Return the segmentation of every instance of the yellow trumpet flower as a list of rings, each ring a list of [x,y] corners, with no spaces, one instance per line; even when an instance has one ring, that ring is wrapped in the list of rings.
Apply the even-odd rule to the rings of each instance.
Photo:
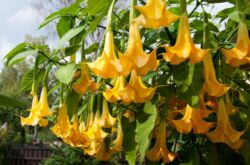
[[[239,24],[238,35],[237,41],[235,47],[231,49],[222,49],[222,51],[226,58],[226,62],[232,66],[234,67],[238,67],[242,65],[250,63],[250,43],[248,31],[247,26],[244,22],[240,22]]]
[[[162,26],[168,26],[175,21],[180,17],[170,12],[166,9],[165,1],[161,0],[147,0],[147,2],[145,6],[135,6],[135,9],[139,11],[141,14],[137,19],[136,17],[135,21],[138,22],[138,24],[143,26],[147,28],[153,28],[157,29],[161,27]]]
[[[74,114],[73,124],[70,127],[70,131],[67,137],[62,139],[64,140],[64,142],[72,146],[73,147],[89,147],[90,145],[90,140],[88,136],[87,136],[85,132],[80,132],[79,127],[79,122],[77,114]]]
[[[94,156],[97,160],[100,160],[105,161],[109,160],[112,153],[112,152],[106,144],[104,139],[102,139],[98,144],[97,142],[96,148],[96,152]]]
[[[226,144],[233,149],[237,150],[238,149],[242,146],[243,142],[243,140],[240,140],[240,137],[244,134],[245,130],[244,130],[240,132],[232,128],[231,123],[230,125],[229,117],[227,113],[226,107],[224,101],[221,99],[219,102],[219,108],[217,114],[217,126],[215,130],[206,134],[209,140],[213,142],[214,143],[224,143]]]
[[[69,135],[71,126],[67,112],[67,107],[66,105],[62,105],[60,109],[59,109],[57,121],[55,125],[51,128],[52,132],[58,137],[62,138],[63,139],[67,137]]]
[[[110,102],[115,102],[119,100],[120,100],[124,103],[129,103],[133,101],[134,92],[131,88],[127,87],[126,88],[125,80],[124,76],[118,76],[116,80],[113,88],[111,89],[107,89],[103,94],[106,100]]]
[[[140,76],[139,77],[134,69],[131,74],[130,81],[128,85],[130,87],[134,90],[134,102],[137,103],[141,103],[151,100],[153,96],[156,89],[157,88],[149,88],[145,86]]]
[[[172,64],[176,65],[181,63],[188,59],[189,59],[189,62],[193,64],[196,63],[201,62],[205,56],[207,56],[209,52],[208,50],[201,49],[197,47],[196,47],[191,38],[190,30],[189,26],[188,17],[186,13],[180,16],[180,21],[178,30],[178,34],[176,43],[173,47],[167,46],[165,48],[167,52],[164,54],[163,55],[165,60],[171,63]]]
[[[96,61],[91,63],[88,63],[88,65],[93,72],[97,75],[101,77],[106,79],[116,77],[120,75],[128,75],[131,70],[132,64],[132,62],[125,57],[121,57],[119,60],[116,56],[114,43],[112,31],[107,31],[105,38],[105,43],[103,52],[100,58],[99,56]]]
[[[213,64],[212,57],[209,55],[207,55],[204,60],[204,76],[205,82],[204,86],[205,90],[206,91],[208,95],[218,97],[224,95],[229,89],[230,88],[223,84],[221,84],[219,83],[216,77],[215,70]]]
[[[116,122],[116,118],[112,117],[109,111],[108,104],[106,100],[104,99],[103,98],[103,103],[102,114],[99,120],[99,125],[104,128],[111,128]]]
[[[124,135],[123,132],[121,125],[121,123],[119,123],[118,126],[117,135],[116,139],[112,142],[111,151],[116,152],[122,151],[122,149],[123,135]]]
[[[169,163],[171,162],[176,158],[177,154],[169,151],[166,145],[166,123],[164,120],[162,123],[161,121],[158,132],[156,136],[156,140],[155,144],[152,149],[148,150],[146,154],[147,158],[151,161],[159,161],[162,157],[163,162],[165,163]]]
[[[134,66],[133,68],[137,71],[138,75],[146,75],[149,71],[156,70],[158,66],[159,62],[157,60],[156,56],[156,52],[154,51],[149,54],[146,54],[143,49],[142,44],[139,28],[138,24],[134,21],[132,21],[130,25],[129,35],[129,39],[127,48],[125,52],[121,57],[126,57],[130,59],[133,62]]]
[[[91,80],[88,73],[88,69],[87,66],[83,65],[82,64],[81,72],[81,76],[80,81],[73,84],[73,89],[78,93],[83,95],[89,88],[92,91],[96,91],[99,87],[99,85],[95,84],[93,80]]]
[[[37,104],[37,96],[36,94],[33,98],[32,104],[32,108],[29,110],[30,112],[29,116],[25,118],[23,117],[21,117],[21,124],[24,125],[29,125],[34,126],[38,124],[40,124],[40,126],[47,126],[48,122],[44,117],[47,117],[51,115],[52,113],[49,108],[47,98],[47,91],[46,87],[43,87],[41,93],[39,102]]]
[[[212,123],[211,123],[204,121],[202,117],[201,116],[200,110],[192,108],[188,104],[185,109],[185,113],[182,119],[178,120],[172,120],[172,122],[178,132],[183,133],[189,133],[193,130],[194,133],[197,134],[202,134],[208,132],[211,127],[212,127]]]

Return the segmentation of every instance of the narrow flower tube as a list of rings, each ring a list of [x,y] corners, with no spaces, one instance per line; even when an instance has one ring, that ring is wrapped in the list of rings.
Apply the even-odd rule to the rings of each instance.
[[[239,111],[238,108],[235,107],[232,103],[230,99],[228,94],[226,94],[226,106],[227,114],[229,115],[233,115]]]
[[[103,103],[102,114],[99,120],[99,125],[102,127],[107,128],[111,128],[116,122],[116,118],[112,117],[109,111],[108,104],[106,100],[104,99],[103,98]]]
[[[196,134],[200,134],[207,133],[212,126],[212,123],[211,123],[204,121],[202,117],[201,116],[200,110],[192,108],[188,104],[185,109],[185,113],[182,119],[178,120],[172,120],[172,122],[177,131],[181,133],[189,133],[193,130],[194,133]]]
[[[134,69],[131,74],[130,81],[128,85],[130,87],[135,91],[134,94],[134,102],[137,103],[141,103],[151,100],[153,96],[156,89],[157,88],[149,88],[145,86],[140,76],[139,77]]]
[[[238,149],[242,146],[243,142],[243,140],[240,140],[240,138],[244,133],[247,130],[240,131],[240,132],[232,128],[231,123],[230,125],[229,117],[227,113],[226,107],[224,101],[221,99],[219,102],[219,108],[217,114],[217,127],[213,131],[206,134],[209,140],[213,142],[214,143],[224,143],[226,144],[233,149],[237,150]]]
[[[212,57],[209,55],[207,55],[204,60],[204,76],[205,82],[204,86],[205,90],[206,91],[208,95],[218,97],[223,95],[230,89],[226,85],[219,83],[216,77],[215,70],[213,64]]]
[[[123,146],[122,148],[123,136],[124,134],[122,129],[120,121],[118,123],[117,134],[116,139],[112,142],[111,151],[113,152],[117,152],[122,151]]]
[[[238,35],[237,41],[235,47],[231,49],[222,49],[222,51],[226,58],[226,62],[230,65],[234,67],[238,67],[245,64],[249,64],[250,62],[250,43],[248,31],[247,26],[244,22],[240,22],[239,24]]]
[[[91,63],[88,63],[89,68],[97,75],[102,77],[106,79],[116,77],[120,75],[128,75],[131,70],[132,64],[126,57],[122,57],[121,59],[118,59],[115,52],[115,49],[113,37],[113,33],[110,29],[106,34],[105,41],[104,49],[102,54],[100,58],[99,56],[96,61]]]
[[[135,6],[135,9],[139,11],[141,14],[137,19],[136,17],[135,21],[138,22],[138,24],[143,26],[147,28],[152,28],[157,29],[161,27],[162,26],[168,26],[172,23],[176,21],[179,17],[176,15],[170,12],[166,9],[165,1],[161,0],[147,0],[147,2],[145,6]]]
[[[158,132],[156,136],[156,140],[155,144],[152,149],[148,150],[146,154],[147,158],[151,161],[160,161],[158,160],[162,159],[164,163],[169,163],[173,161],[176,158],[177,154],[175,153],[170,152],[167,147],[166,140],[166,122],[164,121],[162,122],[161,122],[159,127]]]
[[[208,55],[209,51],[205,49],[201,49],[197,47],[196,47],[191,38],[190,30],[189,26],[188,17],[186,13],[185,13],[180,16],[180,21],[178,30],[178,34],[176,43],[173,47],[167,46],[165,48],[167,52],[164,55],[163,53],[164,59],[168,62],[169,62],[174,65],[177,65],[183,62],[188,59],[190,63],[194,64],[202,61],[204,57]]]
[[[133,69],[135,69],[137,71],[138,75],[145,75],[150,71],[156,70],[158,66],[159,62],[157,60],[155,51],[153,51],[149,54],[146,54],[143,49],[142,44],[139,28],[138,24],[134,21],[133,20],[130,24],[129,35],[129,39],[127,48],[123,56],[124,57],[126,57],[132,61],[134,65],[133,64]]]

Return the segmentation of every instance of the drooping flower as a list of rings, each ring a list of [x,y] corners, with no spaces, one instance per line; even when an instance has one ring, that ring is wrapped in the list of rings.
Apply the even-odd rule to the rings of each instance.
[[[29,110],[30,112],[29,116],[25,118],[23,117],[21,117],[21,124],[24,125],[29,125],[34,126],[38,124],[41,126],[47,126],[48,122],[46,119],[43,118],[50,116],[52,113],[48,105],[47,96],[47,91],[46,87],[43,87],[41,93],[39,102],[37,104],[37,96],[36,94],[33,98],[32,104],[32,108]]]
[[[222,49],[222,51],[226,58],[226,62],[232,66],[234,67],[238,67],[242,65],[250,63],[250,41],[247,26],[244,22],[240,22],[239,24],[238,35],[237,41],[235,47],[231,49]]]
[[[111,128],[116,122],[116,118],[112,117],[109,111],[108,104],[106,100],[104,98],[103,101],[103,105],[102,112],[101,116],[99,120],[99,125],[104,128]]]
[[[88,72],[88,69],[86,65],[82,65],[81,72],[81,74],[80,81],[73,84],[73,89],[78,93],[83,95],[89,88],[92,91],[96,91],[98,89],[99,85],[97,85],[94,81],[90,79]]]
[[[189,133],[193,130],[194,133],[197,134],[202,134],[208,132],[211,127],[212,127],[212,123],[204,121],[202,117],[199,109],[195,109],[187,105],[185,109],[185,113],[182,119],[178,120],[172,120],[172,122],[177,131],[181,133]]]
[[[135,6],[135,9],[139,11],[141,14],[137,19],[136,17],[135,21],[138,22],[138,24],[143,26],[147,28],[153,28],[157,29],[161,27],[162,26],[168,26],[172,23],[176,21],[179,17],[176,15],[168,11],[166,8],[165,2],[162,0],[147,0],[147,2],[145,6]]]
[[[143,49],[142,44],[141,36],[140,35],[139,28],[138,24],[134,21],[133,20],[130,24],[129,37],[128,45],[126,50],[124,54],[120,57],[126,57],[130,59],[133,63],[133,68],[137,71],[138,75],[146,75],[149,71],[156,70],[158,66],[159,62],[157,60],[156,55],[156,51],[152,51],[150,54],[146,54]]]
[[[205,90],[206,91],[208,95],[218,97],[223,95],[230,89],[226,85],[219,83],[216,77],[215,70],[213,64],[212,57],[209,55],[207,55],[204,59],[204,76],[205,82],[204,86]]]
[[[63,139],[67,137],[69,135],[71,126],[67,112],[67,107],[66,105],[62,105],[59,110],[58,112],[58,116],[56,124],[51,128],[52,132],[58,137],[62,138]]]
[[[63,138],[64,142],[72,146],[73,147],[77,147],[84,148],[89,147],[90,143],[90,139],[89,138],[86,134],[85,132],[80,132],[79,125],[79,120],[77,114],[74,114],[73,120],[73,124],[70,127],[70,131],[67,137]]]
[[[122,149],[123,135],[124,135],[123,132],[120,121],[118,123],[117,134],[116,139],[112,142],[111,151],[113,152],[117,152],[122,151]]]
[[[219,108],[217,114],[217,125],[215,129],[215,130],[206,134],[209,140],[213,142],[214,143],[224,143],[226,144],[233,149],[237,150],[238,149],[242,146],[243,142],[243,140],[240,140],[240,137],[244,134],[245,130],[244,130],[240,132],[232,128],[231,123],[230,125],[229,117],[227,113],[226,107],[224,101],[221,99],[219,102]]]
[[[180,21],[178,31],[177,41],[173,47],[167,46],[165,48],[167,52],[164,54],[163,55],[165,60],[171,63],[172,64],[176,65],[181,63],[188,59],[189,59],[189,62],[193,64],[196,63],[201,62],[205,56],[207,56],[209,52],[208,50],[201,49],[196,46],[193,42],[191,38],[190,30],[189,26],[188,17],[186,13],[185,13],[180,16]]]
[[[157,88],[149,88],[145,86],[140,76],[139,77],[134,69],[131,74],[130,80],[128,86],[132,88],[134,91],[134,102],[137,103],[141,103],[151,100],[153,96],[156,89]]]
[[[97,60],[91,63],[88,63],[88,65],[93,72],[97,75],[101,77],[106,79],[116,77],[120,75],[128,75],[131,70],[132,64],[132,62],[125,57],[120,57],[122,58],[118,59],[115,52],[115,48],[114,44],[113,35],[112,31],[108,30],[106,34],[105,41],[104,49],[102,54],[101,57],[98,57]]]
[[[177,154],[169,151],[166,145],[166,122],[164,121],[162,122],[161,122],[159,127],[158,132],[156,136],[156,141],[152,149],[148,150],[146,154],[147,158],[151,161],[160,161],[158,160],[162,159],[164,163],[169,163],[173,161],[176,158]]]
[[[125,103],[129,103],[133,101],[133,96],[134,96],[133,92],[134,92],[131,88],[127,87],[126,88],[125,80],[124,76],[118,76],[116,80],[114,85],[112,89],[107,89],[103,94],[106,100],[110,102],[115,102],[119,100],[120,100]]]

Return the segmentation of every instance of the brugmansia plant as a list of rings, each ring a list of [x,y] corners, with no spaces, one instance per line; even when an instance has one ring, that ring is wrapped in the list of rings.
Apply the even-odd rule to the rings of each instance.
[[[250,16],[250,3],[245,0],[228,1],[232,7],[219,11],[216,16],[206,12],[217,1],[203,0],[190,1],[156,0],[131,0],[129,8],[120,8],[118,4],[119,0],[77,0],[74,4],[53,13],[47,17],[40,27],[44,27],[53,20],[57,20],[56,28],[59,36],[58,47],[53,52],[45,45],[33,45],[29,43],[21,43],[5,56],[6,64],[10,66],[24,59],[22,55],[35,55],[34,67],[31,74],[25,75],[24,80],[31,79],[26,84],[26,90],[31,90],[31,95],[33,99],[31,108],[24,113],[19,114],[22,126],[31,126],[50,127],[52,132],[65,143],[73,147],[82,149],[82,153],[106,162],[114,157],[126,158],[129,164],[143,163],[148,164],[152,163],[195,164],[250,164],[250,132],[248,126],[250,118],[250,42],[249,38]],[[99,42],[89,46],[89,37],[98,28],[104,28],[103,39]],[[52,93],[58,95],[58,100],[48,100],[48,96]],[[224,24],[218,28],[211,20],[211,19]],[[196,2],[194,9],[190,12],[186,9],[191,9]],[[48,78],[52,79],[52,84],[48,84]],[[42,83],[42,87],[39,98],[39,90]],[[227,2],[222,0],[218,2]]]

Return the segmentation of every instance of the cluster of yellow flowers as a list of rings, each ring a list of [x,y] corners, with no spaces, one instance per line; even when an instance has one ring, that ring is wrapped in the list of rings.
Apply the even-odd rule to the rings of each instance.
[[[86,123],[82,121],[79,123],[78,115],[74,113],[73,122],[71,123],[68,116],[66,104],[60,107],[57,122],[52,129],[53,133],[62,139],[66,143],[74,147],[79,147],[83,149],[86,154],[93,156],[101,160],[108,160],[112,154],[122,150],[123,133],[120,119],[112,117],[109,111],[107,102],[115,102],[120,101],[124,104],[135,103],[143,103],[151,100],[157,87],[147,87],[142,80],[141,76],[147,75],[149,71],[155,71],[158,67],[159,61],[157,61],[156,50],[148,54],[144,52],[140,35],[139,26],[158,29],[162,26],[167,26],[179,19],[179,26],[177,40],[175,46],[165,46],[166,52],[162,55],[166,61],[174,65],[177,65],[187,60],[192,64],[204,62],[204,77],[205,81],[200,94],[200,108],[194,108],[187,104],[180,109],[176,106],[170,106],[171,109],[166,120],[162,120],[157,127],[156,141],[153,147],[147,151],[146,155],[149,160],[154,161],[158,161],[161,159],[166,163],[173,161],[177,154],[172,152],[167,149],[166,139],[167,135],[167,126],[174,126],[179,133],[185,134],[189,133],[200,134],[205,134],[209,140],[215,143],[224,143],[236,150],[240,148],[243,142],[240,138],[243,135],[244,131],[239,132],[232,128],[230,123],[229,116],[237,112],[237,108],[233,106],[227,93],[229,87],[221,83],[217,80],[211,56],[208,49],[201,49],[196,46],[192,40],[190,32],[188,17],[186,12],[177,16],[168,11],[163,0],[148,0],[145,6],[134,7],[142,14],[130,22],[128,47],[124,53],[119,52],[117,58],[112,31],[109,27],[106,33],[104,49],[101,56],[96,61],[82,65],[82,68],[80,81],[73,84],[73,89],[83,95],[88,88],[95,92],[99,87],[88,75],[88,66],[96,75],[106,79],[114,78],[114,85],[110,88],[106,88],[102,95],[107,99],[103,101],[103,105],[102,114],[90,112]],[[250,63],[250,43],[246,24],[241,22],[239,25],[238,40],[235,48],[229,50],[223,49],[222,50],[226,57],[227,63],[235,67],[248,63]],[[26,118],[21,118],[22,125],[36,125],[47,126],[47,120],[43,118],[51,114],[48,107],[47,101],[46,88],[43,88],[39,104],[37,100],[37,95],[34,96],[30,115]],[[214,107],[214,111],[208,110],[203,96],[216,97],[220,97],[224,95],[226,99],[221,98],[219,102],[218,107]],[[208,122],[204,120],[213,112],[217,112],[217,123]],[[177,114],[183,115],[181,119],[176,119]],[[129,82],[125,82],[128,76]],[[109,132],[104,131],[108,128]],[[212,131],[209,130],[215,127]],[[109,143],[106,142],[109,138]]]

